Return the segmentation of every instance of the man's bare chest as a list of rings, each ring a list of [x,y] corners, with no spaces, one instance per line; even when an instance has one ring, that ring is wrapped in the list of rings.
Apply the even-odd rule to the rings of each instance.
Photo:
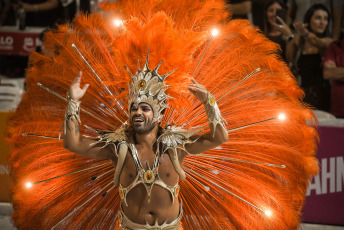
[[[158,158],[157,169],[158,175],[161,180],[165,183],[170,186],[174,186],[178,182],[179,178],[178,174],[175,170],[170,158],[167,153],[162,155]],[[135,162],[134,158],[131,152],[129,151],[126,156],[126,158],[122,170],[120,174],[120,184],[125,187],[130,185],[132,183],[139,172],[138,166]],[[142,154],[138,151],[137,155],[139,161],[144,169],[147,170],[152,169],[154,164],[155,156],[154,152],[148,153],[142,153]]]

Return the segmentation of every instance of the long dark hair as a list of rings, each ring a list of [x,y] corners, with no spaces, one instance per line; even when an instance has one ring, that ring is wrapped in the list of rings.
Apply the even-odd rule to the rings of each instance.
[[[271,25],[268,23],[267,12],[268,8],[275,3],[279,4],[285,12],[286,10],[286,6],[283,0],[268,0],[270,1],[266,2],[264,9],[264,31],[263,31],[265,35],[267,35],[271,29]]]
[[[303,22],[308,24],[307,29],[312,32],[313,32],[311,29],[310,22],[312,17],[315,12],[315,11],[320,10],[326,11],[328,15],[328,23],[326,27],[324,32],[322,34],[316,35],[319,37],[326,37],[330,35],[329,32],[329,26],[331,17],[330,14],[329,10],[327,9],[325,5],[321,4],[315,4],[309,8],[306,13],[304,17],[304,18]]]

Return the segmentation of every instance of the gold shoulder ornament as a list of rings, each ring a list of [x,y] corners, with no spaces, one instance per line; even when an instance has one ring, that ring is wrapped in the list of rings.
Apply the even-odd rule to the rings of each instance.
[[[222,117],[219,109],[215,99],[208,91],[208,96],[206,101],[204,103],[206,114],[208,118],[209,124],[209,125],[213,127],[213,136],[215,135],[215,131],[218,124],[225,130],[226,130],[226,127],[225,122]]]
[[[168,126],[159,137],[157,140],[157,144],[158,152],[160,149],[160,143],[162,146],[162,152],[161,154],[165,153],[167,150],[169,155],[173,165],[181,180],[185,180],[186,176],[185,173],[181,167],[178,156],[178,149],[182,150],[188,153],[188,152],[185,148],[185,144],[192,143],[193,143],[198,140],[190,140],[190,137],[204,130],[185,130],[180,127],[174,126]]]
[[[94,144],[93,145],[100,143],[105,143],[104,147],[103,148],[110,144],[112,144],[115,148],[115,153],[117,157],[117,162],[114,175],[114,184],[118,186],[119,184],[120,173],[121,173],[125,160],[128,150],[128,148],[130,148],[129,140],[127,135],[128,125],[125,123],[116,130],[112,132],[97,130],[92,128],[88,126],[84,126],[88,129],[98,133],[99,134],[98,139],[98,141]]]

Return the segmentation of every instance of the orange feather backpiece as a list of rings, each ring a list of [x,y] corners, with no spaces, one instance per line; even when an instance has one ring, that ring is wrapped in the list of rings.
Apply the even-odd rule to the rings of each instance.
[[[316,122],[314,115],[300,100],[304,95],[285,63],[276,55],[278,47],[261,34],[246,20],[227,20],[224,2],[220,0],[124,0],[117,3],[104,3],[100,12],[90,15],[80,15],[69,25],[59,26],[58,30],[46,33],[45,45],[51,51],[49,55],[32,54],[30,67],[27,71],[27,90],[18,108],[8,122],[8,140],[15,145],[9,158],[12,168],[11,173],[14,183],[12,190],[13,220],[17,229],[115,229],[117,213],[120,203],[118,191],[113,182],[114,167],[110,161],[90,159],[64,150],[62,140],[57,139],[63,122],[66,103],[65,96],[71,83],[80,70],[84,73],[82,83],[91,84],[82,100],[81,122],[95,129],[114,130],[127,120],[128,86],[130,75],[125,66],[133,73],[142,68],[149,48],[149,67],[154,68],[163,59],[159,74],[165,74],[178,67],[164,82],[171,87],[165,92],[175,99],[170,100],[162,125],[172,124],[190,129],[199,125],[208,131],[208,122],[204,108],[187,89],[193,78],[208,89],[216,98],[223,117],[228,122],[229,141],[217,148],[196,156],[188,155],[182,164],[188,178],[181,183],[180,198],[183,202],[184,215],[182,220],[184,229],[296,229],[300,221],[301,210],[309,178],[317,173],[318,167],[315,157],[317,137],[317,129],[307,124]],[[97,134],[81,126],[81,133],[87,138],[95,138]],[[73,43],[101,79],[98,79],[71,44]],[[215,27],[221,32],[214,38],[209,31]],[[27,181],[39,182],[29,189],[24,186]],[[123,23],[117,28],[112,21],[120,17]],[[275,119],[282,113],[286,114],[286,120]]]

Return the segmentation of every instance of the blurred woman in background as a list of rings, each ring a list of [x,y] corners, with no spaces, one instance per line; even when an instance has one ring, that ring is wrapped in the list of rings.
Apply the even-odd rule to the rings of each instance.
[[[327,111],[329,110],[330,92],[330,86],[329,81],[323,78],[321,63],[326,50],[332,40],[329,33],[329,26],[330,14],[327,8],[322,4],[315,4],[306,12],[303,23],[299,22],[294,23],[294,27],[297,33],[293,40],[291,48],[287,50],[286,56],[289,63],[296,63],[301,85],[305,93],[304,101],[317,109]]]
[[[286,8],[284,2],[281,0],[271,0],[266,3],[264,12],[265,17],[264,30],[264,34],[272,41],[280,45],[281,49],[280,55],[286,60],[285,53],[288,45],[292,40],[294,36],[290,28],[285,22]]]

